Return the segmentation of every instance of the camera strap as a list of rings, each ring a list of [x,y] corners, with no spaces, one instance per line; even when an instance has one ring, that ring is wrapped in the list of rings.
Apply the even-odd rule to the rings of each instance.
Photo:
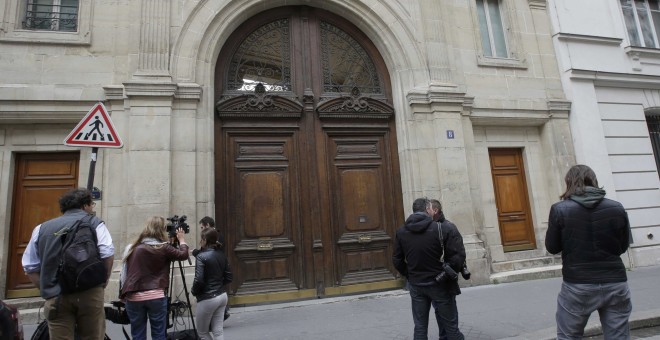
[[[439,238],[441,244],[442,252],[441,258],[441,262],[444,262],[445,249],[444,240],[442,234],[441,223],[436,221]]]

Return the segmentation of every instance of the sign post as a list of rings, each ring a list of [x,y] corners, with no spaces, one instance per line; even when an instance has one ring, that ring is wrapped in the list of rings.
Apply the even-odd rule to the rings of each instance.
[[[67,137],[64,141],[64,145],[79,147],[81,146],[92,147],[90,166],[87,184],[87,189],[91,191],[93,187],[98,148],[123,148],[123,143],[116,130],[104,105],[100,101],[89,111]]]

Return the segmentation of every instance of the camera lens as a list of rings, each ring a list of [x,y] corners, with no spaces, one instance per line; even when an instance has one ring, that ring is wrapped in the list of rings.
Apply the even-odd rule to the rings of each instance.
[[[461,274],[464,280],[469,280],[471,276],[471,274],[467,268],[468,267],[463,267],[462,272],[461,270]]]

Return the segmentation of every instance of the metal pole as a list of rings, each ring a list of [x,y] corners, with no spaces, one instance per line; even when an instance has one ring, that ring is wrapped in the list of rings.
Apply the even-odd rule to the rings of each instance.
[[[95,168],[97,157],[98,147],[93,147],[92,150],[91,157],[90,166],[87,185],[87,189],[91,191],[92,189],[93,191],[93,185],[95,172]]]

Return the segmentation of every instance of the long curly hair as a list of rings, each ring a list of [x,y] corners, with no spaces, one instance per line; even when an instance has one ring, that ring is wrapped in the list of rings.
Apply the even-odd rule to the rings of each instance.
[[[560,197],[561,200],[565,200],[570,198],[570,196],[575,195],[579,196],[584,194],[587,186],[598,188],[598,181],[595,172],[588,166],[580,164],[571,167],[565,176],[566,190]]]
[[[153,216],[146,220],[145,226],[143,230],[138,236],[131,244],[130,250],[123,260],[125,262],[130,256],[139,244],[146,238],[152,238],[162,242],[168,241],[167,236],[165,225],[165,218],[161,216]]]

